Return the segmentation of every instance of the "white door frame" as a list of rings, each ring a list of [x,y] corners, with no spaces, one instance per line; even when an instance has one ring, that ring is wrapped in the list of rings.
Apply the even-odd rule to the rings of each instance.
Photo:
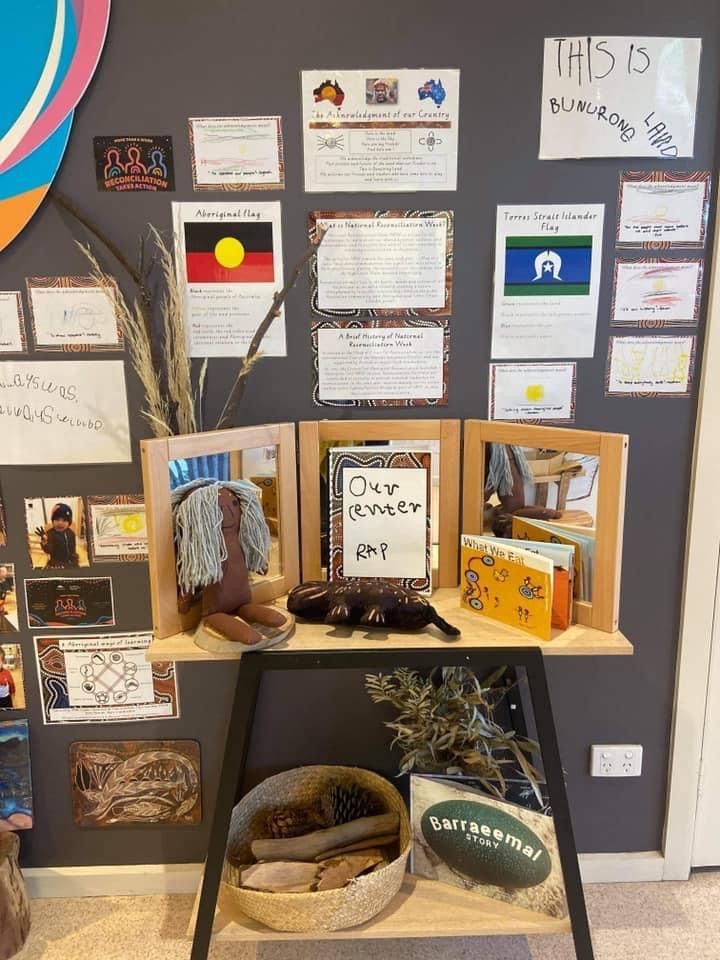
[[[671,743],[667,815],[665,827],[663,880],[684,880],[690,874],[698,797],[711,656],[720,551],[720,510],[717,496],[720,459],[720,231],[718,218],[715,225],[709,296],[690,495],[682,610],[677,665],[674,715]]]

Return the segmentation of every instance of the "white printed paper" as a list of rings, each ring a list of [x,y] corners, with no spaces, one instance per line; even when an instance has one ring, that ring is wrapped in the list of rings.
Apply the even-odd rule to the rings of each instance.
[[[317,330],[319,394],[320,401],[337,400],[397,400],[442,399],[444,392],[444,328],[411,328],[399,326],[367,329],[321,329]]]
[[[421,69],[315,70],[302,72],[302,93],[305,188],[307,192],[456,190],[457,181],[457,156],[459,101],[459,69]]]
[[[33,286],[29,287],[35,344],[36,349],[62,349],[64,345],[87,346],[96,349],[121,349],[122,345],[116,316],[112,291],[108,288],[97,286]]]
[[[98,502],[98,498],[89,497],[88,502],[93,562],[116,560],[124,560],[128,558],[145,559],[148,554],[148,537],[144,502],[137,502],[143,498],[126,498],[135,502],[122,502],[123,498],[99,498],[114,502]]]
[[[489,392],[489,420],[538,420],[571,422],[575,417],[576,363],[509,363],[490,365]]]
[[[191,137],[193,182],[195,190],[212,189],[210,190],[247,188],[258,189],[280,189],[284,187],[284,167],[282,155],[281,117],[229,117],[193,118],[189,120]]]
[[[178,718],[179,710],[174,663],[155,664],[148,661],[146,655],[152,640],[152,633],[125,633],[88,636],[48,636],[35,638],[35,651],[45,724],[94,722],[99,723],[165,719]]]
[[[611,337],[609,345],[608,395],[645,393],[687,395],[689,391],[695,350],[695,336],[645,336],[641,337]]]
[[[256,329],[271,307],[273,294],[283,288],[283,272],[280,203],[174,203],[172,204],[176,246],[176,259],[181,287],[186,291],[185,308],[189,353],[194,357],[244,356]],[[286,356],[284,313],[282,309],[263,340],[262,351],[266,356]]]
[[[427,474],[425,470],[398,468],[358,468],[344,467],[343,474],[343,572],[344,577],[423,578],[427,576],[426,548],[427,544]]]
[[[364,217],[329,219],[318,218],[317,225],[328,230],[317,252],[318,311],[346,310],[443,309],[446,304],[446,253],[448,237],[448,218],[444,216],[425,218],[377,217]]]
[[[602,253],[604,204],[536,204],[530,205],[499,206],[497,210],[492,347],[492,358],[499,359],[593,357]]]
[[[0,361],[0,434],[2,438],[2,462],[6,465],[38,465],[128,462],[132,460],[128,419],[124,364],[118,361]]]
[[[698,323],[702,280],[703,265],[701,260],[674,260],[647,259],[639,261],[615,261],[615,286],[611,319],[611,325],[634,327],[690,326]]]
[[[679,175],[677,179],[651,179],[635,181],[622,178],[620,185],[619,212],[617,236],[618,245],[635,246],[651,243],[666,243],[670,245],[704,245],[708,203],[708,175],[695,179],[689,174],[686,179]]]
[[[539,158],[546,159],[597,157],[693,157],[701,40],[697,38],[584,36],[546,38],[544,45],[543,82]]]
[[[0,353],[14,353],[25,352],[26,348],[24,338],[22,303],[20,291],[0,291]]]

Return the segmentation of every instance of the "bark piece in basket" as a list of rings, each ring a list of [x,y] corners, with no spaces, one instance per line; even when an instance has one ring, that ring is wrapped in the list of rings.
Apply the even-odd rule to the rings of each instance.
[[[28,900],[21,872],[18,863],[19,840],[15,833],[10,832],[0,833],[0,960],[8,960],[19,952],[26,941],[30,928],[30,917]]]

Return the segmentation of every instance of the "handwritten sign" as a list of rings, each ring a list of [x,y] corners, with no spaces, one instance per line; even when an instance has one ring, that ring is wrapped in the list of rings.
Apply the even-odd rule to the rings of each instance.
[[[559,37],[545,38],[539,159],[625,156],[671,158],[693,156],[693,151],[701,40],[696,38],[632,37]]]
[[[419,578],[425,575],[426,519],[427,507],[426,491],[427,480],[422,471],[408,470],[400,468],[358,469],[346,468],[344,473],[343,546],[343,568],[346,576],[406,578]]]
[[[122,361],[80,361],[54,362],[2,361],[0,365],[0,435],[2,439],[2,462],[7,465],[33,465],[131,462],[131,457],[124,365]]]
[[[335,448],[330,451],[330,579],[377,577],[396,580],[419,591],[428,590],[431,584],[430,484],[432,460],[431,453],[388,447],[359,447],[355,448]]]

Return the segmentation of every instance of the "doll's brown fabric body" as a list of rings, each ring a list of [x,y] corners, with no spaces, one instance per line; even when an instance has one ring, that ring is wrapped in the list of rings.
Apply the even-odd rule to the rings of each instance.
[[[286,624],[286,619],[281,613],[268,607],[252,603],[248,569],[244,553],[238,539],[240,526],[241,508],[239,501],[229,489],[221,489],[218,493],[218,502],[222,515],[222,534],[227,552],[227,558],[222,565],[223,575],[220,581],[202,589],[202,610],[203,626],[217,632],[227,639],[251,646],[267,639],[267,632],[261,633],[253,624],[271,628],[279,628]]]
[[[489,525],[497,537],[511,537],[512,517],[517,516],[543,520],[559,519],[563,514],[553,509],[532,505],[526,506],[525,501],[524,482],[511,447],[506,447],[512,479],[512,488],[509,493],[501,494],[496,491],[500,503],[499,507],[491,508],[487,504],[486,519],[489,515]],[[485,480],[487,484],[487,461]]]

